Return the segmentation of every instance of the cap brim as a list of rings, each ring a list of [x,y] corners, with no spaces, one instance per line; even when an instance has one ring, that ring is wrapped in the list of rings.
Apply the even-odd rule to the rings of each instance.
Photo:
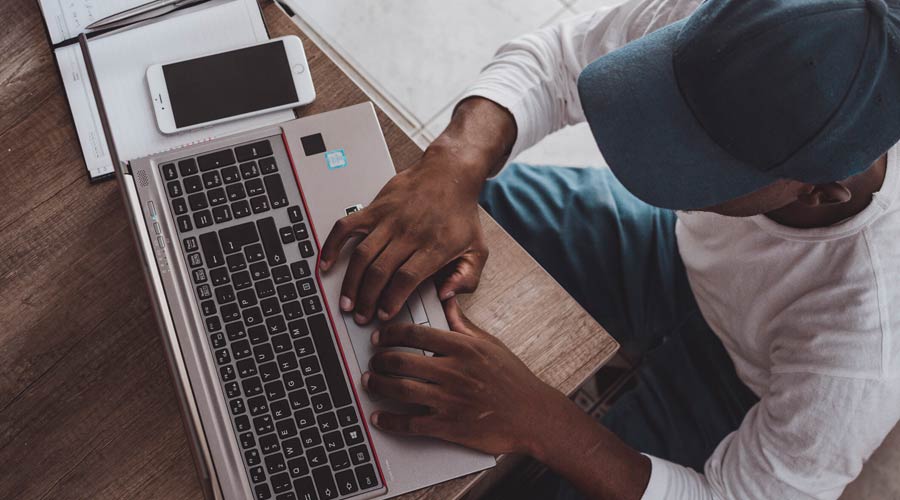
[[[680,92],[673,69],[673,52],[676,40],[686,20],[682,20],[652,33],[600,58],[589,65],[580,76],[578,86],[583,109],[599,147],[613,172],[628,190],[646,202],[659,207],[682,210],[705,208],[751,193],[773,182],[777,179],[735,159],[714,142],[696,119]]]

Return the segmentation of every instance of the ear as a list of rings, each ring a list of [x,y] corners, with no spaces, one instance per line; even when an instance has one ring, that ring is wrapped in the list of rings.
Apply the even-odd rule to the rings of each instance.
[[[852,198],[852,193],[845,185],[840,182],[832,182],[832,183],[812,185],[806,185],[799,195],[797,201],[810,207],[829,206],[839,205],[849,202]]]

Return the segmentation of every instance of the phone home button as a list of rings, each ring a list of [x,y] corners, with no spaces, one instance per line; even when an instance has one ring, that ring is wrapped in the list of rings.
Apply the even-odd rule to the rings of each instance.
[[[298,64],[293,67],[293,69],[295,74],[302,74],[305,70],[305,66],[301,64]]]

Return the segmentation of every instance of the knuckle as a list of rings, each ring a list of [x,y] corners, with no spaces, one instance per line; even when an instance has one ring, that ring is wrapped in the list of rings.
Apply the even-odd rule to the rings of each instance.
[[[416,271],[406,268],[402,268],[396,273],[395,278],[399,284],[407,286],[413,285],[419,282],[420,278],[420,274]]]
[[[365,241],[361,241],[355,248],[352,255],[354,259],[359,260],[368,261],[373,256],[374,252],[370,245]]]
[[[369,268],[367,274],[371,279],[376,281],[380,281],[387,277],[388,273],[387,268],[385,264],[381,262],[374,262]]]

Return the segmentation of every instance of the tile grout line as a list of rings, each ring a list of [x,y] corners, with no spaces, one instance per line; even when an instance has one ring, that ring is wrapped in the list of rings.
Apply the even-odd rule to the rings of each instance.
[[[383,90],[379,84],[358,68],[344,52],[326,38],[317,27],[296,13],[291,19],[343,72],[399,126],[410,137],[423,127],[420,121],[396,99],[391,97],[389,93]]]

